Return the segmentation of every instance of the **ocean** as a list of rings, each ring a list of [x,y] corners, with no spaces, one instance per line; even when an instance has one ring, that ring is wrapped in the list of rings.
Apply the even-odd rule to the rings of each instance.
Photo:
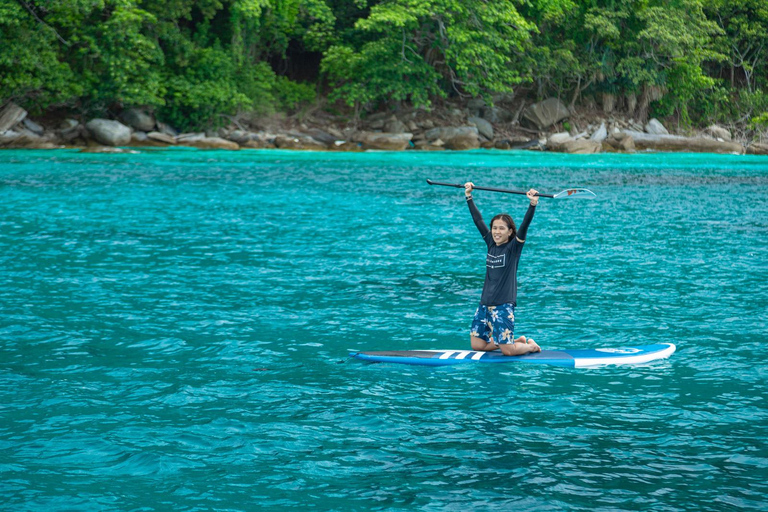
[[[126,154],[92,154],[69,150],[7,150],[0,152],[0,509],[17,511],[484,510],[768,510],[768,157],[655,153],[575,155],[517,151],[325,153],[271,150],[213,151],[165,149]],[[520,261],[516,335],[532,336],[545,349],[616,347],[671,341],[678,349],[670,359],[640,365],[581,369],[515,364],[432,368],[363,363],[348,356],[360,350],[469,349],[469,327],[484,283],[485,247],[469,215],[462,190],[428,185],[425,179],[551,193],[578,186],[594,191],[596,200],[541,199]],[[475,191],[475,201],[486,219],[506,211],[519,223],[528,204],[524,196]]]

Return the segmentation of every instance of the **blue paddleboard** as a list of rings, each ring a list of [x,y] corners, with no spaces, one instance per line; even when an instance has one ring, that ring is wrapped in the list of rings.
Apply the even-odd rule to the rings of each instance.
[[[420,350],[365,352],[354,353],[349,356],[365,361],[432,366],[440,366],[470,363],[535,363],[578,368],[611,365],[628,365],[644,363],[669,357],[676,349],[674,344],[662,343],[651,345],[616,348],[603,348],[576,350],[542,350],[541,352],[519,356],[504,356],[498,351],[487,352],[466,350]]]

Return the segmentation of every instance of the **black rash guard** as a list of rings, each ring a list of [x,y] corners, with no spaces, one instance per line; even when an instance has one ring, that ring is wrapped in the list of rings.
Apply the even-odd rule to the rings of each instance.
[[[524,244],[518,240],[525,241],[528,227],[534,215],[535,206],[530,205],[518,230],[506,244],[496,245],[490,230],[485,224],[480,213],[472,199],[467,201],[474,222],[487,245],[488,249],[486,264],[486,276],[481,298],[481,304],[487,306],[496,306],[507,303],[516,306],[517,284],[517,270],[520,256]]]

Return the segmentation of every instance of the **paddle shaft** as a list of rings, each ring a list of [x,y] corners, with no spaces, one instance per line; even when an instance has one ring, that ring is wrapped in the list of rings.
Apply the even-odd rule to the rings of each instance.
[[[528,193],[524,191],[520,191],[488,187],[473,186],[473,190],[477,190],[497,192],[514,194],[525,195]],[[437,182],[427,179],[427,183],[431,185],[436,185],[445,186],[464,189],[464,185],[458,184],[453,184],[447,183]],[[541,197],[554,198],[554,195],[550,194],[543,194],[537,193],[536,196]]]

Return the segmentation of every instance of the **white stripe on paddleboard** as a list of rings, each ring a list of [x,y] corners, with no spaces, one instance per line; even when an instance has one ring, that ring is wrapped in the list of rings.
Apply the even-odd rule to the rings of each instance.
[[[581,359],[577,358],[574,359],[574,367],[581,368],[595,366],[630,364],[638,364],[660,359],[668,358],[677,348],[671,343],[669,347],[660,351],[635,356],[623,357],[589,358],[585,358]]]
[[[439,356],[439,359],[449,359],[452,355],[456,353],[458,351],[448,351],[443,354]]]
[[[457,355],[455,359],[460,360],[461,360],[465,359],[468,355],[472,354],[472,351],[460,351],[459,355]]]
[[[471,359],[476,361],[483,357],[483,355],[486,353],[481,351],[477,351],[472,355]]]

